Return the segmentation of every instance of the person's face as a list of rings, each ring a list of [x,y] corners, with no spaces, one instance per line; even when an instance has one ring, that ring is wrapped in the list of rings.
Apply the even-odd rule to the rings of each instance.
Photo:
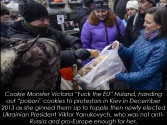
[[[108,10],[104,9],[96,9],[98,10],[94,10],[94,12],[97,18],[102,21],[106,19],[108,15]]]
[[[46,16],[46,18],[41,18],[30,23],[31,25],[39,27],[48,27],[49,25],[49,20]]]
[[[165,0],[160,0],[159,3],[160,6],[163,7],[167,4],[167,1]]]
[[[10,21],[9,20],[10,15],[5,15],[1,16],[1,21],[2,23],[9,24]]]
[[[136,14],[137,12],[137,10],[133,8],[128,8],[127,10],[128,18]]]
[[[145,33],[148,34],[160,28],[162,27],[160,25],[155,23],[154,19],[154,15],[152,14],[146,14],[145,19],[144,25],[145,29]]]
[[[138,0],[138,5],[140,13],[145,13],[145,11],[153,6],[154,5],[146,0]]]

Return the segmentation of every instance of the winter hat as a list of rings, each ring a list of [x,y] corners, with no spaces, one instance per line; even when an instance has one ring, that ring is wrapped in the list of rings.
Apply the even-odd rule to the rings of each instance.
[[[21,15],[25,20],[25,21],[29,23],[33,21],[37,20],[41,18],[44,18],[49,16],[47,9],[43,5],[39,3],[34,1],[29,1],[31,2],[27,2],[21,5],[20,9],[20,13]]]
[[[94,9],[109,9],[108,0],[95,0],[93,1],[94,5]]]
[[[134,8],[134,9],[138,10],[138,1],[134,0],[136,1],[128,1],[126,5],[126,9],[130,8]]]

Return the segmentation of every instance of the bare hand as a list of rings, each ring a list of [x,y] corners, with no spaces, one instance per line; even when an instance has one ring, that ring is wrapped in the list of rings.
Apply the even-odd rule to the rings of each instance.
[[[118,41],[114,41],[112,45],[112,49],[114,49],[118,44],[119,46],[119,42]]]
[[[109,79],[109,83],[113,83],[116,79],[116,77],[114,75],[113,77]]]

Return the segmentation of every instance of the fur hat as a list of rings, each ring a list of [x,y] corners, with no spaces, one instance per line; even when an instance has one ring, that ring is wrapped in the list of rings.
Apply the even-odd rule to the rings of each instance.
[[[128,1],[126,5],[126,9],[130,8],[134,8],[134,9],[138,10],[138,1],[134,0],[136,1]]]
[[[94,9],[109,9],[108,0],[95,0],[93,1],[94,5]]]
[[[21,15],[25,20],[25,21],[29,23],[33,21],[37,20],[41,18],[44,18],[49,16],[47,9],[43,5],[39,3],[34,1],[29,1],[31,2],[27,2],[21,5],[20,9],[20,13]]]

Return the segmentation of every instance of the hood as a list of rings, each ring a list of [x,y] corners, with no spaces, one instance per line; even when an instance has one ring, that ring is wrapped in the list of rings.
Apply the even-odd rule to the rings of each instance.
[[[86,8],[80,8],[82,9],[78,9],[78,10],[75,17],[75,21],[78,22],[80,21],[83,16],[88,15],[90,15],[88,14],[92,11],[90,9]]]
[[[17,56],[16,52],[12,49],[8,49],[1,51],[1,74],[6,73],[4,72],[8,72],[12,73],[12,71],[14,67],[14,62],[17,57]]]
[[[29,38],[35,37],[38,35],[36,34],[32,31],[31,31],[27,28],[25,27],[23,22],[25,21],[23,20],[21,20],[15,23],[15,24],[10,27],[9,26],[8,33],[9,38],[24,38],[28,39]]]

